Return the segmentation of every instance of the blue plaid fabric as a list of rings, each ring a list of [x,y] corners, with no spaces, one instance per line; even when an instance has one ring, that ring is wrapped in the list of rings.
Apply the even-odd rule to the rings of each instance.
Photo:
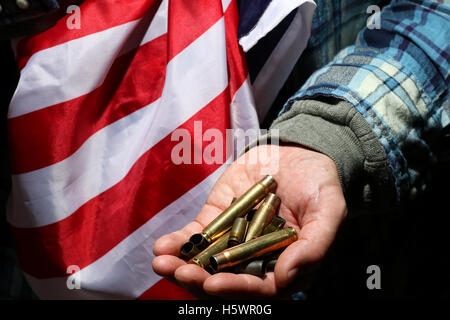
[[[367,8],[374,5],[382,7],[390,2],[383,0],[337,0],[332,1],[326,0],[316,0],[317,7],[313,19],[311,29],[311,34],[307,49],[301,57],[311,59],[312,67],[316,70],[331,61],[341,49],[354,44],[357,35],[365,26],[370,14],[367,13]]]
[[[295,99],[308,99],[320,95],[341,98],[351,103],[366,119],[379,139],[387,155],[394,177],[399,201],[409,193],[410,188],[423,181],[422,173],[436,161],[436,137],[444,126],[448,125],[448,108],[443,108],[449,98],[450,46],[450,7],[446,4],[428,1],[412,0],[410,1],[394,1],[383,9],[380,16],[380,28],[376,29],[365,28],[359,33],[355,45],[345,48],[328,64],[314,73],[294,96],[286,103],[281,112],[287,111]]]
[[[288,99],[301,87],[311,75],[314,72],[330,62],[341,49],[354,44],[358,34],[364,27],[371,14],[367,12],[369,7],[375,5],[381,8],[389,4],[390,0],[315,0],[317,7],[314,13],[312,21],[310,38],[307,46],[297,62],[289,77],[276,100],[272,106],[268,116],[263,124],[263,127],[269,127],[271,123],[275,120],[280,110]],[[252,67],[250,62],[249,66],[250,72]]]

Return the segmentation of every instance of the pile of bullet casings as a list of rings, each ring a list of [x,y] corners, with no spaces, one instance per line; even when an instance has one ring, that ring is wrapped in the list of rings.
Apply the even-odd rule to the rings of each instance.
[[[278,256],[287,246],[297,240],[297,232],[293,227],[284,228],[285,220],[275,214],[281,202],[280,198],[271,192],[276,188],[276,182],[272,176],[266,176],[252,187],[239,198],[234,198],[230,206],[217,217],[200,233],[192,235],[187,243],[181,247],[181,256],[190,263],[196,264],[212,274],[221,271],[252,274],[262,277],[268,270],[273,270]],[[254,209],[259,203],[259,207]]]

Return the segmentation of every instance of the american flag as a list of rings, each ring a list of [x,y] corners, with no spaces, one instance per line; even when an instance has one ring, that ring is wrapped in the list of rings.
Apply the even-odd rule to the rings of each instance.
[[[214,183],[226,167],[227,163],[174,164],[170,154],[177,143],[170,135],[177,129],[186,129],[194,135],[194,123],[201,121],[203,131],[212,128],[220,130],[257,128],[307,43],[314,2],[302,0],[276,1],[196,0],[142,0],[126,1],[86,0],[80,6],[80,28],[68,29],[66,17],[42,33],[12,41],[21,77],[9,109],[8,128],[13,185],[8,205],[8,221],[15,235],[20,263],[28,282],[40,298],[100,299],[105,298],[156,299],[185,299],[190,297],[187,292],[156,275],[152,270],[153,244],[158,237],[181,228],[196,216]],[[252,49],[259,58],[247,64],[246,56]],[[270,46],[258,46],[270,33],[272,37]],[[197,145],[193,138],[192,145],[204,151],[208,144]],[[80,288],[67,285],[79,281]]]

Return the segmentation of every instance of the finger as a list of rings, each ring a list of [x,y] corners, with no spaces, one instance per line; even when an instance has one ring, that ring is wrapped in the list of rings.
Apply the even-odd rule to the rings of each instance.
[[[223,272],[214,275],[205,280],[203,288],[208,294],[225,298],[233,298],[231,299],[241,298],[248,299],[252,297],[255,298],[269,298],[275,296],[277,293],[277,288],[275,284],[274,273],[270,272],[263,278],[247,274],[236,274]]]
[[[211,276],[207,271],[200,267],[194,264],[187,264],[180,267],[175,271],[175,277],[176,281],[190,290],[202,291],[203,285],[207,278]]]
[[[175,271],[180,267],[186,264],[186,262],[179,258],[175,256],[171,255],[162,255],[154,258],[152,262],[152,266],[154,271],[159,275],[165,277],[171,277],[173,278]]]
[[[341,193],[331,187],[329,190],[323,190],[321,197],[320,203],[315,206],[312,212],[307,212],[304,214],[310,217],[301,228],[298,234],[298,240],[286,248],[279,258],[274,271],[277,285],[282,288],[287,287],[299,274],[307,272],[321,261],[334,240],[338,229],[346,213],[346,208],[345,201]]]
[[[203,291],[202,287],[203,281],[200,280],[201,276],[206,271],[199,267],[194,265],[186,264],[186,262],[176,257],[169,255],[165,255],[154,258],[152,265],[156,273],[164,277],[173,283],[188,290],[195,296],[199,299],[210,299],[211,297],[206,295]],[[179,278],[183,280],[180,282],[175,275],[178,269],[182,269],[185,268],[191,277],[189,281],[183,274],[183,272],[179,273]],[[191,267],[196,267],[197,269],[194,268],[194,272],[190,271]]]

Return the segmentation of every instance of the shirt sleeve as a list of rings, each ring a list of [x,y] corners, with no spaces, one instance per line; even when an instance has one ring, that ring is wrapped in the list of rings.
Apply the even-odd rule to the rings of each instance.
[[[384,8],[375,24],[363,29],[359,34],[355,45],[345,48],[328,64],[314,73],[294,96],[289,99],[271,128],[279,129],[280,140],[299,143],[329,155],[336,162],[344,191],[347,195],[351,189],[358,189],[363,198],[374,205],[380,202],[398,204],[413,197],[416,193],[426,189],[428,171],[438,160],[442,145],[440,141],[443,132],[449,121],[448,108],[449,91],[448,87],[450,67],[450,8],[446,5],[428,1],[394,1]]]

